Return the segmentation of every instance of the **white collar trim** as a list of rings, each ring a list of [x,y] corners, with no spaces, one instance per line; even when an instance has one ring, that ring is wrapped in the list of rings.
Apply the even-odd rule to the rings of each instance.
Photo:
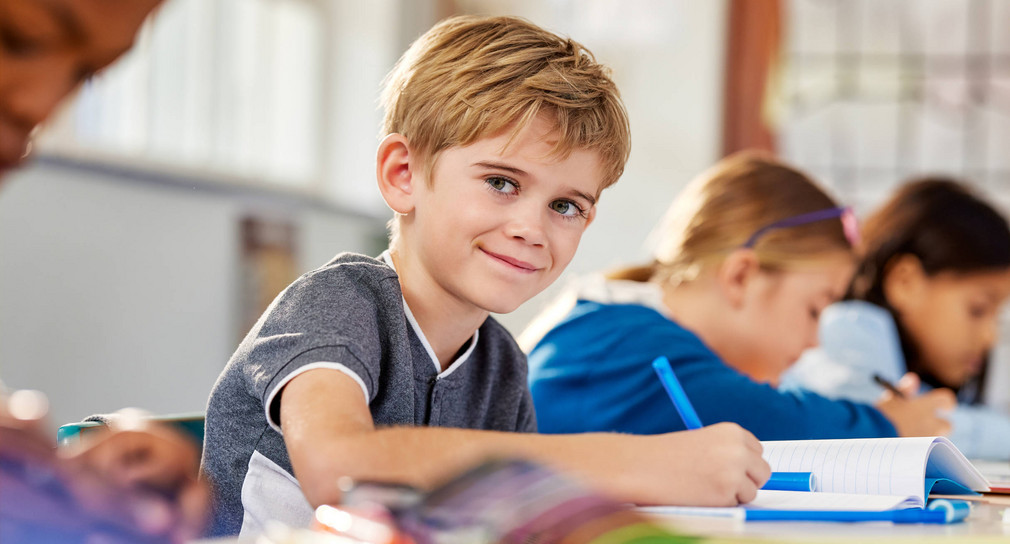
[[[440,379],[449,375],[467,361],[479,340],[479,329],[474,331],[474,334],[466,351],[456,358],[446,370],[442,371],[438,359],[425,335],[416,320],[405,299],[402,299],[406,318],[421,342],[435,368],[437,374],[436,378]],[[391,255],[388,249],[380,255],[379,259],[396,271]]]

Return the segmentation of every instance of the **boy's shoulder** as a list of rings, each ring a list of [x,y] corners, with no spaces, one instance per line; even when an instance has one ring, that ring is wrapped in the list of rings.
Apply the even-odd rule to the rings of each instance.
[[[310,277],[318,275],[355,275],[375,278],[379,280],[397,276],[393,269],[380,259],[352,252],[341,252],[325,264],[307,273],[302,277]]]
[[[330,318],[352,311],[371,313],[371,308],[393,307],[401,308],[402,293],[396,272],[380,259],[348,252],[339,254],[322,266],[305,273],[286,288],[277,298],[269,314],[275,316],[299,317],[291,312],[292,307],[298,308],[295,313],[307,319],[317,319],[320,315],[304,313],[313,307]]]
[[[397,292],[399,288],[398,277],[393,269],[381,260],[368,256],[350,252],[345,252],[337,255],[327,263],[302,275],[289,288],[305,289],[314,286],[324,286],[331,288],[335,285],[345,284],[358,288],[372,288],[381,284],[395,284]]]

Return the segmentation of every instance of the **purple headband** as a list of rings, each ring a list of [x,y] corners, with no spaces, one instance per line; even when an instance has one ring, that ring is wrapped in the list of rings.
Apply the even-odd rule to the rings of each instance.
[[[858,225],[855,216],[850,207],[835,207],[802,214],[794,216],[774,222],[759,229],[740,247],[745,248],[753,248],[760,237],[769,231],[777,229],[794,227],[825,220],[839,218],[842,224],[845,237],[852,247],[858,246],[860,239]]]

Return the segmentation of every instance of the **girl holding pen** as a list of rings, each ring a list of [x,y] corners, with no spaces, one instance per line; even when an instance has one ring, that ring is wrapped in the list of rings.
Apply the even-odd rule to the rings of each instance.
[[[829,396],[873,403],[884,393],[888,383],[898,383],[909,393],[945,387],[956,392],[959,404],[948,416],[953,426],[950,438],[968,458],[1010,459],[1010,414],[982,404],[988,356],[997,339],[999,310],[1010,295],[1010,228],[1002,214],[955,180],[932,178],[906,183],[867,221],[863,232],[865,252],[844,301],[826,309],[820,323],[821,346],[806,353],[794,369],[787,373],[785,382]]]
[[[541,432],[611,431],[652,434],[685,429],[650,364],[657,356],[666,356],[703,423],[736,422],[763,440],[905,436],[946,434],[950,425],[934,413],[953,407],[953,396],[944,389],[905,399],[893,395],[873,405],[829,399],[813,393],[778,391],[779,376],[804,350],[817,344],[817,322],[820,311],[843,296],[854,268],[855,227],[849,211],[839,206],[805,175],[777,161],[748,153],[727,158],[692,182],[673,205],[662,228],[654,262],[585,281],[522,335],[530,350],[530,381]]]

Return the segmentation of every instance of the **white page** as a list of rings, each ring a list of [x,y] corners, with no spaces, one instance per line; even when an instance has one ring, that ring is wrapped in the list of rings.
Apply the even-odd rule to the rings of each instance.
[[[928,456],[928,462],[924,471],[925,478],[948,478],[962,484],[975,491],[983,492],[990,491],[989,482],[977,468],[969,462],[950,440],[944,437],[935,437]]]
[[[794,441],[763,441],[764,451],[763,456],[774,471],[813,472],[817,481],[818,490],[823,492],[914,497],[920,507],[924,502],[924,479],[926,460],[934,441],[933,437],[907,438],[816,440]]]
[[[915,507],[922,507],[921,503],[915,498],[902,495],[877,495],[842,493],[759,490],[756,499],[744,506],[754,509],[801,510],[879,511]]]

